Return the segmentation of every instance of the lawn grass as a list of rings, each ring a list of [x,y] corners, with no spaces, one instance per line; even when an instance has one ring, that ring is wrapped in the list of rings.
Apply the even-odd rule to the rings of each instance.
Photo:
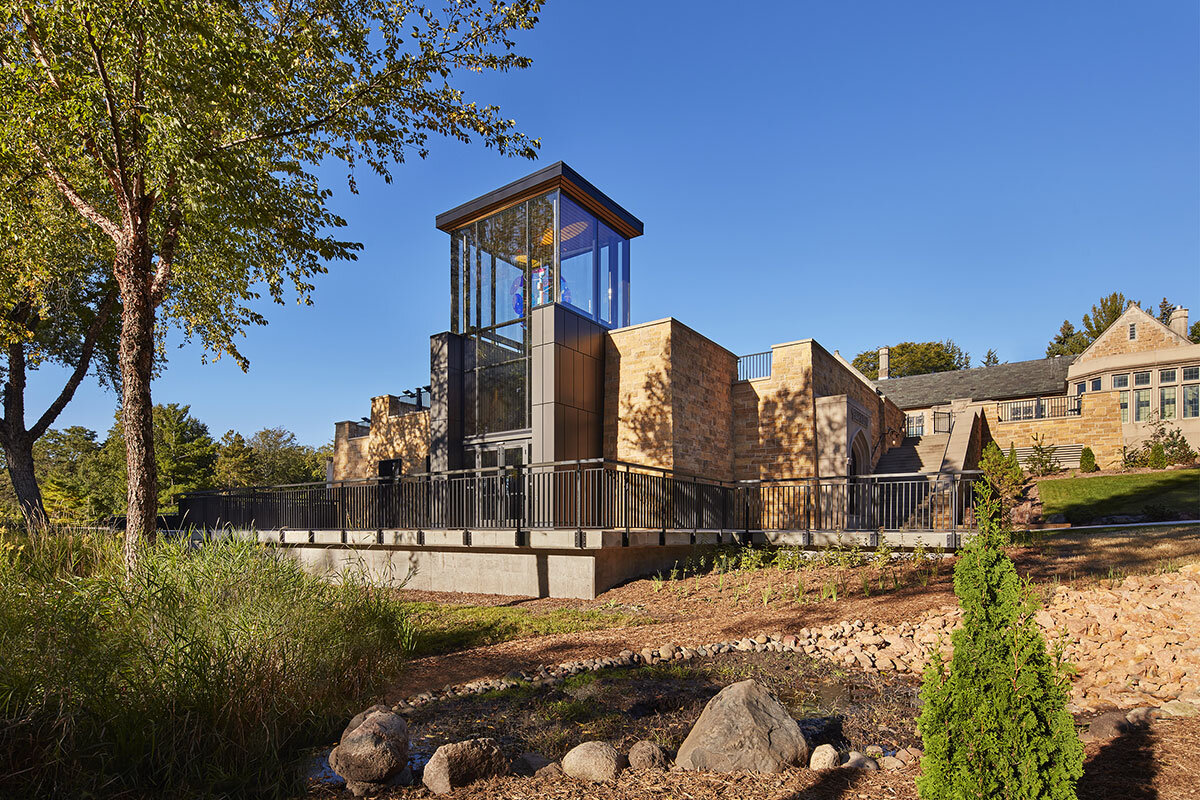
[[[1113,515],[1142,515],[1153,521],[1172,519],[1200,519],[1200,471],[1192,469],[1159,472],[1043,480],[1037,482],[1045,519],[1061,513],[1070,523],[1082,523]]]
[[[454,606],[425,602],[409,602],[400,606],[416,628],[414,655],[421,656],[441,654],[523,638],[643,625],[653,623],[653,618],[610,609],[558,609],[542,612],[502,606]]]

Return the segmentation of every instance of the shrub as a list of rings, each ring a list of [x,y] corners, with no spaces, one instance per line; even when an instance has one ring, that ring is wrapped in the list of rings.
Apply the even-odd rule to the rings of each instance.
[[[921,694],[924,705],[918,724],[925,750],[917,786],[922,800],[952,800],[989,797],[1074,800],[1076,783],[1083,772],[1083,750],[1067,707],[1069,671],[1058,650],[1052,657],[1032,616],[1038,607],[1028,584],[1022,584],[1010,559],[1004,554],[999,502],[985,481],[979,481],[976,510],[980,530],[958,561],[954,578],[955,592],[964,611],[962,627],[953,634],[953,654],[949,670],[936,651],[926,670]]]
[[[980,457],[979,467],[986,481],[996,495],[1000,503],[1002,526],[1008,528],[1012,508],[1022,491],[1026,479],[1015,453],[1015,448],[1010,447],[1009,455],[1005,456],[996,443],[992,441],[985,446]]]
[[[1165,469],[1167,465],[1167,460],[1163,443],[1160,440],[1151,445],[1147,459],[1147,466],[1153,469]]]
[[[1081,451],[1080,462],[1080,472],[1089,473],[1098,471],[1098,467],[1096,463],[1094,452],[1090,448],[1085,446]]]
[[[176,540],[147,545],[136,571],[125,576],[119,539],[110,535],[68,533],[0,534],[0,711],[0,796],[287,796],[302,786],[297,762],[304,749],[328,740],[371,697],[377,696],[395,676],[412,644],[412,631],[394,593],[369,586],[351,575],[339,586],[305,574],[295,562],[251,542],[215,541],[194,549]]]
[[[1061,470],[1061,465],[1054,454],[1056,446],[1045,444],[1045,433],[1040,436],[1035,434],[1031,437],[1033,442],[1032,451],[1027,459],[1027,466],[1031,474],[1039,477],[1053,474]]]

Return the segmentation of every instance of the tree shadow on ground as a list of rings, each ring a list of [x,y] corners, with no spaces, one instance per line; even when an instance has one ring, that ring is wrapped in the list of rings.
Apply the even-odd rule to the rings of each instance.
[[[801,791],[783,796],[779,800],[841,800],[863,780],[863,771],[855,769],[833,769],[821,771],[819,779],[815,783]]]
[[[1099,747],[1086,759],[1083,776],[1079,783],[1077,792],[1079,800],[1109,800],[1116,797],[1125,800],[1158,800],[1159,794],[1152,784],[1158,771],[1154,755],[1156,736],[1150,727],[1138,726]]]

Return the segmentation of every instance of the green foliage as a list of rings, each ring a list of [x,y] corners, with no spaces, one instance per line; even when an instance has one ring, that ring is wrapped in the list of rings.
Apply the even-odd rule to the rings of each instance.
[[[163,541],[147,547],[133,572],[126,574],[119,541],[111,536],[53,531],[32,536],[10,531],[0,537],[0,647],[0,796],[293,796],[302,792],[304,750],[332,738],[350,716],[389,686],[414,641],[408,617],[392,592],[369,586],[350,573],[341,585],[321,580],[254,543],[212,542],[193,550],[185,542]]]
[[[1004,553],[1000,503],[985,480],[977,483],[979,531],[957,562],[954,579],[955,591],[964,612],[962,627],[952,635],[953,657],[947,666],[936,651],[925,672],[921,694],[924,704],[918,723],[925,750],[917,786],[922,800],[958,800],[987,797],[1033,800],[1074,800],[1076,783],[1083,772],[1083,749],[1066,706],[1069,690],[1069,666],[1062,662],[1060,650],[1051,655],[1033,617],[1038,605],[1028,583],[1023,585],[1010,558]]]
[[[1081,450],[1080,465],[1080,471],[1086,473],[1098,471],[1094,453],[1091,448],[1086,446]]]
[[[214,484],[221,488],[236,488],[255,485],[258,468],[254,450],[246,443],[245,437],[231,429],[225,434],[217,445],[217,454],[214,466]]]
[[[1150,446],[1147,462],[1147,466],[1151,468],[1160,470],[1166,468],[1168,464],[1163,444],[1161,441],[1155,442]]]
[[[950,339],[939,342],[903,342],[889,347],[889,378],[965,369],[970,366],[970,355]],[[878,349],[860,352],[853,360],[853,366],[869,379],[876,380],[879,376]]]
[[[1076,330],[1073,324],[1068,320],[1064,320],[1060,330],[1047,346],[1045,354],[1047,358],[1058,356],[1068,356],[1082,353],[1090,343],[1085,334]]]
[[[1000,363],[997,353],[994,349],[989,349],[981,363],[981,366],[986,367],[995,366]]]
[[[1028,457],[1026,463],[1030,473],[1035,476],[1040,477],[1060,472],[1062,468],[1060,463],[1054,454],[1057,446],[1045,444],[1045,434],[1038,435],[1034,434],[1032,438],[1033,442],[1032,451]]]
[[[256,482],[260,485],[279,485],[320,481],[325,479],[325,453],[299,444],[294,434],[280,427],[261,429],[249,439],[249,446],[254,454]]]
[[[1191,342],[1196,343],[1200,343],[1200,320],[1193,323],[1190,328],[1188,337]]]
[[[998,498],[1000,505],[1003,523],[1007,526],[1012,507],[1023,490],[1026,478],[1015,452],[1015,448],[1010,447],[1009,453],[1005,455],[993,440],[983,448],[979,463],[979,469],[983,472],[984,478]]]

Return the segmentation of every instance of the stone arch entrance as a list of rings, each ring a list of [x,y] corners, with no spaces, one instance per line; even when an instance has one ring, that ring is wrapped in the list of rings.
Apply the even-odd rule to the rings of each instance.
[[[854,437],[851,445],[849,462],[847,471],[849,475],[865,475],[870,473],[871,467],[870,449],[862,432],[860,430]]]

